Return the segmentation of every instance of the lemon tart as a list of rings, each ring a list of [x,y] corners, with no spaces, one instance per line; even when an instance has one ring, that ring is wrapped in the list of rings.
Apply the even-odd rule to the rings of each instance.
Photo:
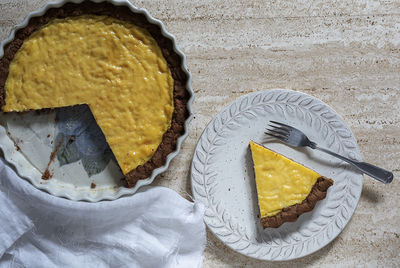
[[[139,179],[144,179],[150,176],[153,170],[165,164],[167,155],[176,149],[177,140],[184,132],[184,122],[189,116],[187,103],[190,96],[186,88],[188,77],[182,69],[182,59],[175,51],[171,40],[163,35],[159,26],[149,23],[144,15],[132,13],[126,6],[115,6],[109,3],[97,3],[86,1],[79,4],[69,3],[59,8],[48,10],[43,16],[31,19],[27,26],[16,33],[15,37],[4,49],[4,56],[0,60],[0,104],[3,112],[20,112],[85,104],[88,105],[97,123],[103,132],[129,187],[134,186]]]
[[[325,198],[329,187],[333,185],[333,181],[302,165],[289,159],[258,144],[251,141],[250,146],[254,167],[259,208],[261,221],[263,228],[269,227],[276,228],[280,226],[285,222],[295,222],[300,215],[313,209],[318,201]]]

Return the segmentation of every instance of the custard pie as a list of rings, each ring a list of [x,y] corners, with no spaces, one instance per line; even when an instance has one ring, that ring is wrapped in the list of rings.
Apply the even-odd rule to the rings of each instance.
[[[317,202],[325,198],[329,187],[333,185],[333,181],[302,165],[289,159],[282,155],[272,151],[254,142],[250,141],[250,146],[254,167],[258,200],[261,222],[263,228],[276,228],[280,226],[285,222],[294,222],[302,214],[313,210]]]
[[[159,27],[149,23],[142,14],[134,14],[126,7],[112,5],[108,3],[95,3],[86,1],[80,4],[69,3],[60,8],[47,11],[42,17],[31,19],[28,26],[18,31],[13,41],[5,46],[4,55],[0,62],[0,104],[3,112],[20,112],[85,104],[89,107],[97,123],[101,129],[124,175],[128,186],[133,187],[139,179],[146,179],[155,168],[159,167],[165,163],[167,155],[175,149],[177,138],[184,132],[183,125],[189,114],[186,104],[190,96],[186,88],[188,77],[182,70],[182,58],[174,51],[172,41],[163,36]]]

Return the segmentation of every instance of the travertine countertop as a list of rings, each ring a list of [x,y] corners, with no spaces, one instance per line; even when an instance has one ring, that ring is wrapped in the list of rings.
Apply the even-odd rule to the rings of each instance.
[[[163,21],[168,31],[175,35],[179,46],[187,56],[189,68],[193,75],[193,88],[196,94],[194,105],[195,119],[191,122],[189,137],[184,143],[181,154],[174,159],[168,172],[158,177],[154,184],[168,186],[183,195],[190,194],[189,168],[195,144],[203,129],[213,116],[226,105],[240,96],[250,92],[274,88],[290,88],[310,94],[329,104],[342,116],[356,137],[364,160],[392,170],[396,178],[391,185],[384,185],[365,177],[362,195],[354,216],[343,232],[329,245],[310,256],[294,261],[279,263],[257,261],[238,254],[226,247],[209,232],[207,236],[208,242],[204,259],[204,267],[235,267],[352,266],[377,266],[394,267],[400,265],[400,22],[400,2],[395,0],[335,1],[312,0],[282,1],[241,0],[237,1],[146,0],[142,1],[133,1],[136,6],[146,8],[154,17]],[[26,14],[44,5],[47,1],[9,0],[0,0],[0,40],[4,39],[12,27],[22,21]]]

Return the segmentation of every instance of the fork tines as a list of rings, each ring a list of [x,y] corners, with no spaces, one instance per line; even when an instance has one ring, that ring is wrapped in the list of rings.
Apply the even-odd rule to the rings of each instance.
[[[289,135],[289,126],[285,125],[285,124],[274,121],[270,121],[271,123],[276,124],[276,125],[269,124],[268,126],[272,128],[266,128],[267,132],[264,133],[268,135],[283,141],[285,141]],[[277,124],[279,126],[276,126]]]
[[[265,134],[275,138],[279,140],[283,141],[287,138],[285,136],[277,135],[274,134],[269,132],[265,132]],[[268,131],[270,131],[269,129]]]

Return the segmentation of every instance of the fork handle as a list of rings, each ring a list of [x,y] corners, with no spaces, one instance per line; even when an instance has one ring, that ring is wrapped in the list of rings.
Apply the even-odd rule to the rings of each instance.
[[[351,164],[359,170],[365,174],[366,174],[377,180],[386,184],[391,183],[393,179],[393,173],[389,171],[368,163],[356,161],[347,158],[333,152],[329,150],[319,147],[314,143],[315,144],[312,144],[311,148],[319,150],[336,157],[346,162]]]

